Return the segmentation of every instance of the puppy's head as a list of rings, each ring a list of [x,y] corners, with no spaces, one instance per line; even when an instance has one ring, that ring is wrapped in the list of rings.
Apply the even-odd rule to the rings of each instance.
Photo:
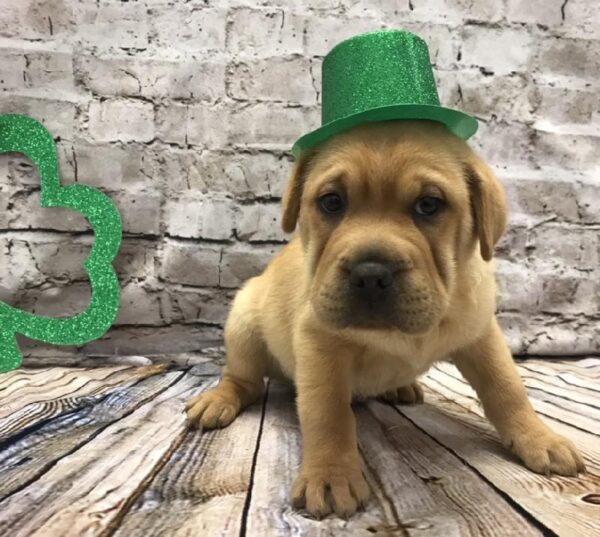
[[[295,165],[284,196],[282,225],[286,232],[292,232],[298,224],[311,278],[311,304],[320,320],[332,328],[397,329],[409,334],[422,334],[437,325],[448,308],[459,271],[476,255],[489,260],[505,226],[506,216],[504,192],[490,170],[469,148],[464,142],[448,132],[444,126],[428,121],[393,121],[367,124],[337,136],[314,151],[305,152]]]

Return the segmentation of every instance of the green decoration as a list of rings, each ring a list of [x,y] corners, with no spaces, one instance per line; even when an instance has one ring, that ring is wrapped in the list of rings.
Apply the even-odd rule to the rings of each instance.
[[[291,150],[296,158],[303,150],[311,148],[337,134],[353,127],[367,122],[400,119],[426,119],[442,123],[457,136],[466,140],[476,132],[478,127],[476,119],[462,112],[441,106],[430,61],[427,45],[421,38],[409,32],[394,30],[384,30],[361,34],[337,44],[325,57],[322,66],[322,126],[298,139]]]
[[[111,327],[119,310],[120,298],[119,283],[112,263],[120,247],[122,231],[120,215],[111,200],[100,191],[84,185],[60,186],[56,146],[50,134],[40,123],[31,118],[18,115],[0,115],[0,153],[18,152],[28,156],[39,170],[41,182],[41,207],[61,207],[71,209],[80,213],[88,220],[95,234],[95,240],[89,256],[83,264],[91,282],[92,298],[89,306],[84,312],[69,318],[49,318],[27,313],[0,302],[0,373],[17,368],[23,361],[15,338],[16,334],[21,334],[32,339],[56,345],[80,345],[99,338]]]

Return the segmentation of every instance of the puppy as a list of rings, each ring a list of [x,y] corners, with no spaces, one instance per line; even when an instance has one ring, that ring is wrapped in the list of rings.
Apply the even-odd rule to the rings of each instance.
[[[299,234],[274,258],[261,276],[250,279],[236,295],[225,329],[226,365],[218,386],[188,401],[188,420],[205,428],[226,427],[239,412],[263,394],[263,376],[282,376],[295,382],[303,446],[301,469],[292,490],[292,503],[321,518],[332,511],[345,518],[368,500],[369,489],[362,473],[351,401],[353,397],[383,396],[390,401],[419,402],[423,394],[415,380],[435,362],[449,356],[480,396],[485,412],[504,442],[533,472],[574,476],[585,467],[574,445],[548,428],[534,412],[495,317],[495,285],[492,259],[494,247],[506,227],[506,210],[503,189],[490,170],[463,141],[435,122],[400,120],[366,124],[338,135],[302,156],[294,166],[283,200],[283,229],[290,234],[299,224]]]

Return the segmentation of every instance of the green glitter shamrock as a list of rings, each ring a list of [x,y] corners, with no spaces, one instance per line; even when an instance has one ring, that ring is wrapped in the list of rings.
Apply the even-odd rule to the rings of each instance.
[[[18,333],[35,340],[58,345],[80,345],[99,338],[110,328],[118,312],[120,301],[119,283],[112,263],[120,247],[122,231],[120,215],[111,200],[101,192],[85,185],[60,186],[56,147],[51,135],[40,123],[29,117],[9,114],[0,116],[0,153],[18,152],[28,156],[39,170],[41,182],[41,206],[45,208],[52,207],[63,207],[79,212],[88,220],[95,235],[95,240],[89,256],[83,264],[91,283],[92,296],[90,305],[84,312],[69,318],[49,318],[31,314],[14,308],[0,301],[0,373],[19,367],[23,360],[14,336]]]

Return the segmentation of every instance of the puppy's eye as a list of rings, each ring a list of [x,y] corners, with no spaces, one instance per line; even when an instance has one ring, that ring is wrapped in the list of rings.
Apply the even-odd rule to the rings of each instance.
[[[441,199],[434,197],[430,196],[426,196],[418,200],[415,205],[414,209],[417,214],[421,216],[431,216],[438,212],[441,208],[443,203]]]
[[[340,214],[344,209],[344,203],[342,198],[340,195],[333,193],[329,193],[322,196],[318,199],[318,204],[322,211],[328,214]]]

